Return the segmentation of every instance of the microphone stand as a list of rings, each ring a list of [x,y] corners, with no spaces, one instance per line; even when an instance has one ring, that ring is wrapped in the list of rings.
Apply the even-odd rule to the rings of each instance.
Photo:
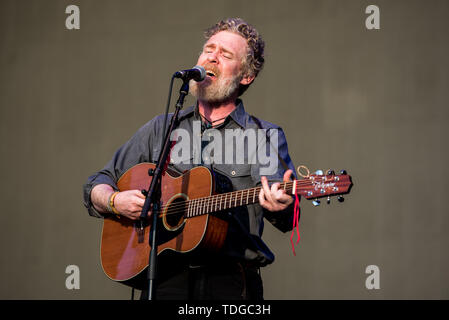
[[[148,286],[148,300],[155,300],[155,283],[157,272],[157,245],[158,213],[161,207],[161,178],[163,174],[165,174],[167,158],[171,149],[171,144],[170,137],[172,132],[179,124],[178,115],[183,106],[185,97],[187,96],[189,89],[189,80],[183,79],[183,84],[180,89],[179,96],[173,116],[169,127],[164,139],[163,149],[161,151],[155,170],[150,169],[148,174],[153,177],[148,191],[142,191],[146,198],[140,217],[141,224],[147,219],[148,213],[151,207],[153,214],[149,237],[149,244],[151,247],[149,257],[149,265],[147,274]]]

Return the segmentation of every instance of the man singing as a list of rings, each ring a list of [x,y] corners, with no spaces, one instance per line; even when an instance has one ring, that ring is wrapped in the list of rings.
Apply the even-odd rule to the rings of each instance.
[[[289,181],[294,174],[294,167],[289,155],[285,136],[281,128],[268,122],[259,120],[246,112],[240,97],[254,81],[264,64],[264,42],[256,29],[239,18],[231,18],[219,22],[205,31],[206,41],[196,64],[206,69],[206,78],[200,82],[190,81],[190,93],[198,99],[196,105],[182,110],[179,116],[179,128],[193,134],[196,123],[200,125],[201,150],[195,150],[181,161],[171,161],[170,168],[180,173],[199,165],[205,166],[214,172],[228,178],[234,191],[261,186],[257,204],[247,205],[230,211],[226,238],[223,247],[216,253],[185,254],[165,265],[161,262],[158,272],[156,299],[263,299],[262,281],[260,275],[260,268],[274,262],[274,255],[262,240],[263,224],[264,217],[282,232],[291,231],[293,223],[293,197],[279,187],[281,181]],[[100,218],[112,213],[120,215],[122,219],[136,220],[140,216],[145,197],[140,190],[118,191],[117,182],[123,173],[138,163],[157,161],[160,153],[165,117],[161,115],[151,120],[138,130],[132,138],[119,148],[109,163],[100,171],[89,177],[84,187],[84,203],[90,215]],[[221,144],[224,152],[207,153],[203,152],[211,142],[210,133],[217,139],[217,133],[226,138],[226,130],[244,135],[251,130],[267,133],[263,141],[275,147],[269,158],[276,162],[274,170],[264,174],[262,163],[251,161],[250,151],[237,150],[233,139],[224,138]],[[230,154],[242,156],[243,161],[230,161],[226,156]],[[261,147],[257,144],[245,144],[248,149]],[[199,153],[200,163],[193,160]]]

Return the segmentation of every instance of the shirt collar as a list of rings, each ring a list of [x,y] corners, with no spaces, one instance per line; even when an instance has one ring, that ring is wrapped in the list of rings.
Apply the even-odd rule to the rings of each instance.
[[[184,118],[188,117],[195,112],[196,114],[196,109],[198,109],[194,106],[190,106],[185,109],[184,109],[179,112],[179,118],[180,120]]]
[[[245,128],[246,120],[246,112],[244,108],[243,103],[241,99],[237,99],[236,102],[236,108],[231,112],[230,117],[238,124],[243,128]]]
[[[237,99],[236,102],[236,108],[231,112],[229,116],[239,125],[243,128],[245,128],[246,120],[246,111],[245,111],[243,103],[241,99]],[[198,104],[195,105],[197,106],[191,106],[183,110],[181,110],[179,118],[184,118],[188,117],[194,114],[197,118],[201,117],[199,115],[198,108]]]

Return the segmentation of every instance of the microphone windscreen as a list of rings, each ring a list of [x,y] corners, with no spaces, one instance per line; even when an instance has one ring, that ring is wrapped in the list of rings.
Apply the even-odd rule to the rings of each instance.
[[[194,79],[197,81],[203,81],[205,79],[206,75],[206,71],[204,67],[196,65],[193,69],[195,69],[199,71],[200,73],[200,78],[198,79]]]

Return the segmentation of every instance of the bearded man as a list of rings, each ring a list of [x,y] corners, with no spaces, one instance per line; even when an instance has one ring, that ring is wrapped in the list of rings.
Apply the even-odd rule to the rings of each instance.
[[[293,197],[279,187],[279,182],[288,181],[294,173],[294,167],[290,158],[284,133],[280,127],[268,122],[259,120],[246,112],[240,97],[254,81],[264,64],[264,42],[255,28],[239,18],[231,18],[219,22],[205,31],[206,41],[196,64],[205,68],[207,76],[202,82],[190,81],[190,93],[197,98],[197,104],[179,112],[180,128],[193,134],[196,123],[201,125],[201,165],[206,166],[213,172],[227,178],[234,190],[239,190],[261,186],[256,203],[229,210],[229,225],[223,247],[216,253],[185,254],[181,257],[167,258],[166,263],[159,267],[156,294],[157,299],[263,299],[263,288],[259,268],[274,262],[274,255],[262,240],[263,222],[264,217],[283,232],[291,230],[293,223]],[[145,198],[140,190],[118,191],[117,181],[128,169],[141,162],[155,162],[159,157],[165,117],[161,115],[151,120],[138,130],[136,134],[117,151],[111,161],[100,171],[89,177],[84,187],[84,203],[90,215],[97,217],[103,217],[113,212],[125,219],[135,220],[139,218]],[[261,175],[262,164],[251,162],[249,152],[244,155],[244,161],[225,162],[215,154],[212,159],[207,159],[202,152],[211,142],[206,138],[210,132],[223,133],[227,130],[243,133],[263,129],[269,137],[277,137],[276,141],[270,141],[275,145],[276,167],[269,175]],[[198,165],[189,154],[184,160],[171,163],[170,168],[181,173]],[[240,152],[232,139],[225,139],[222,146],[227,154],[231,149],[234,155]],[[147,293],[143,289],[142,297]]]

